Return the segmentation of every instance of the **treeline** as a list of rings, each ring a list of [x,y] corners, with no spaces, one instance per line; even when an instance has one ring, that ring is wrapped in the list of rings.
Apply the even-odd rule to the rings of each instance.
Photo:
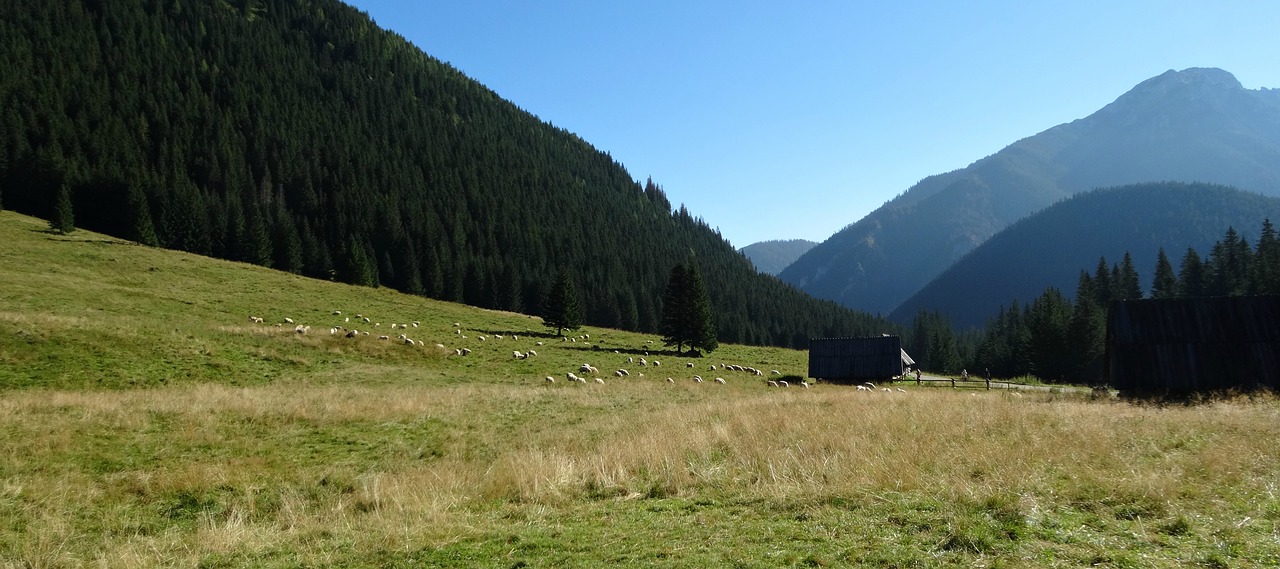
[[[49,218],[61,191],[69,193],[76,225],[149,244],[267,266],[308,276],[401,291],[495,309],[534,313],[558,271],[567,270],[576,281],[586,324],[657,332],[666,277],[677,261],[693,257],[706,279],[721,341],[805,347],[809,337],[874,334],[893,329],[882,319],[814,300],[773,278],[760,275],[713,230],[682,207],[674,210],[662,189],[651,181],[641,186],[616,160],[571,133],[543,122],[394,34],[377,28],[365,14],[334,0],[67,0],[11,0],[0,5],[0,194],[5,208]]]
[[[1145,298],[1140,278],[1127,251],[1121,263],[1109,265],[1103,257],[1092,273],[1082,269],[1073,302],[1053,286],[1025,307],[1014,302],[990,321],[973,349],[970,371],[988,370],[996,377],[1035,376],[1049,381],[1095,383],[1101,380],[1105,341],[1106,309],[1112,301]],[[1185,298],[1266,294],[1280,294],[1280,242],[1272,224],[1268,218],[1263,222],[1257,243],[1252,247],[1232,226],[1212,247],[1207,256],[1203,256],[1193,248],[1186,249],[1176,271],[1163,249],[1159,249],[1148,298]]]

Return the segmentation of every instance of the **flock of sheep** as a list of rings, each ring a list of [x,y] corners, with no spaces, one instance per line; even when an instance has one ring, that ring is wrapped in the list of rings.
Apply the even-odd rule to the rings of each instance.
[[[331,315],[342,318],[342,322],[329,327],[330,336],[352,339],[367,337],[390,342],[392,334],[379,334],[382,330],[401,331],[395,337],[396,341],[407,346],[426,347],[425,341],[409,337],[409,330],[419,329],[421,322],[382,324],[358,313],[353,316],[344,316],[341,310],[334,310]],[[661,368],[663,363],[655,359],[648,359],[648,352],[644,352],[644,357],[626,356],[610,374],[618,379],[624,379],[633,376],[628,367]],[[589,382],[603,385],[605,381],[598,367],[583,362],[576,370],[565,372],[564,377],[567,382],[585,384]],[[727,375],[730,371],[754,377],[763,377],[767,373],[754,367],[736,364],[708,364],[709,371]],[[525,348],[510,351],[514,360],[526,360],[539,356],[535,347],[544,346],[544,342],[538,341]],[[480,342],[497,342],[508,339],[519,342],[521,336],[514,334],[507,335],[494,334],[490,335],[477,335],[474,340]],[[292,318],[285,317],[276,327],[292,326],[297,334],[309,334],[312,326],[295,323]],[[690,381],[700,384],[708,381],[723,385],[729,383],[724,377],[717,375],[707,380],[696,374],[679,381]],[[768,387],[789,387],[793,384],[779,378],[770,378],[763,382]],[[461,322],[453,322],[453,335],[460,340],[468,339]],[[561,342],[590,341],[589,333],[572,337],[562,336]],[[472,352],[471,348],[462,347],[451,349],[454,356],[469,356]],[[858,391],[877,391],[876,385],[868,383],[856,386]],[[440,353],[449,353],[450,349],[443,344],[436,342],[435,347]],[[557,376],[547,375],[543,380],[549,384],[557,383]],[[265,319],[250,315],[249,320],[254,323],[265,324]],[[811,384],[801,379],[796,385],[803,388],[809,388]],[[667,376],[664,381],[673,384],[677,383],[677,377]],[[697,366],[692,362],[685,362],[686,369],[691,370]],[[782,376],[781,372],[775,369],[768,373],[772,376]],[[884,392],[894,392],[889,388],[880,388]],[[644,372],[637,372],[637,377],[645,377]],[[593,345],[592,349],[602,349],[601,345]],[[353,326],[362,326],[365,330],[359,330]],[[899,387],[898,392],[906,392]]]

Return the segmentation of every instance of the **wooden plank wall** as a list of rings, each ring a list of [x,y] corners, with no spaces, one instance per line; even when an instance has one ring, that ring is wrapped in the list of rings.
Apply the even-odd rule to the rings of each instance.
[[[1266,388],[1280,389],[1280,296],[1254,296],[1186,299],[1133,300],[1113,302],[1108,311],[1105,379],[1113,388],[1134,393],[1189,393]]]
[[[879,336],[881,337],[811,339],[809,349],[809,377],[833,381],[847,381],[883,379],[903,374],[901,339],[897,336]]]

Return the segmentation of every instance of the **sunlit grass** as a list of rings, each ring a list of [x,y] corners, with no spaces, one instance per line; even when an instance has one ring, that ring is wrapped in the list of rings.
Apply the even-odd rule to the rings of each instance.
[[[765,387],[764,378],[707,369],[711,363],[735,363],[803,375],[804,353],[729,345],[698,361],[659,353],[649,336],[600,329],[577,343],[550,337],[528,316],[471,309],[376,290],[312,281],[251,267],[100,240],[84,231],[67,238],[48,235],[39,222],[0,211],[0,383],[0,567],[292,566],[744,566],[1267,567],[1279,564],[1280,403],[1266,395],[1179,406],[1138,405],[1059,393],[1016,393],[905,387],[905,392],[860,392],[821,383],[810,389]],[[360,313],[381,324],[359,340],[330,335],[327,330]],[[604,385],[563,380],[583,362],[600,367]],[[626,362],[649,349],[662,368]],[[286,317],[313,327],[306,335],[277,324]],[[691,382],[694,374],[725,376],[727,385]],[[425,341],[412,347],[393,341],[400,331]],[[510,352],[532,348],[540,355],[519,361]],[[419,326],[388,334],[388,324],[416,322]],[[630,379],[611,375],[628,366]]]

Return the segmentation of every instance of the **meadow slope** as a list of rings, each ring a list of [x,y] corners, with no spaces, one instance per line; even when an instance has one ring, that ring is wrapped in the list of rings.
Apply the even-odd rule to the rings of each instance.
[[[1056,393],[1026,394],[921,389],[868,393],[820,383],[810,389],[766,387],[763,378],[708,367],[728,363],[803,375],[805,352],[727,345],[700,360],[663,353],[656,338],[604,329],[581,330],[573,341],[549,336],[536,318],[442,303],[387,291],[316,281],[251,266],[140,246],[89,232],[51,235],[40,220],[0,211],[0,523],[0,567],[111,567],[732,566],[1269,567],[1280,563],[1280,403],[1268,395],[1161,408]],[[603,383],[572,384],[564,378],[585,362],[598,367]],[[338,325],[371,332],[351,339],[328,333]],[[661,360],[662,367],[637,366],[639,357]],[[512,353],[533,348],[538,355],[520,361]],[[727,383],[693,382],[694,373]],[[423,345],[396,341],[402,332]]]

